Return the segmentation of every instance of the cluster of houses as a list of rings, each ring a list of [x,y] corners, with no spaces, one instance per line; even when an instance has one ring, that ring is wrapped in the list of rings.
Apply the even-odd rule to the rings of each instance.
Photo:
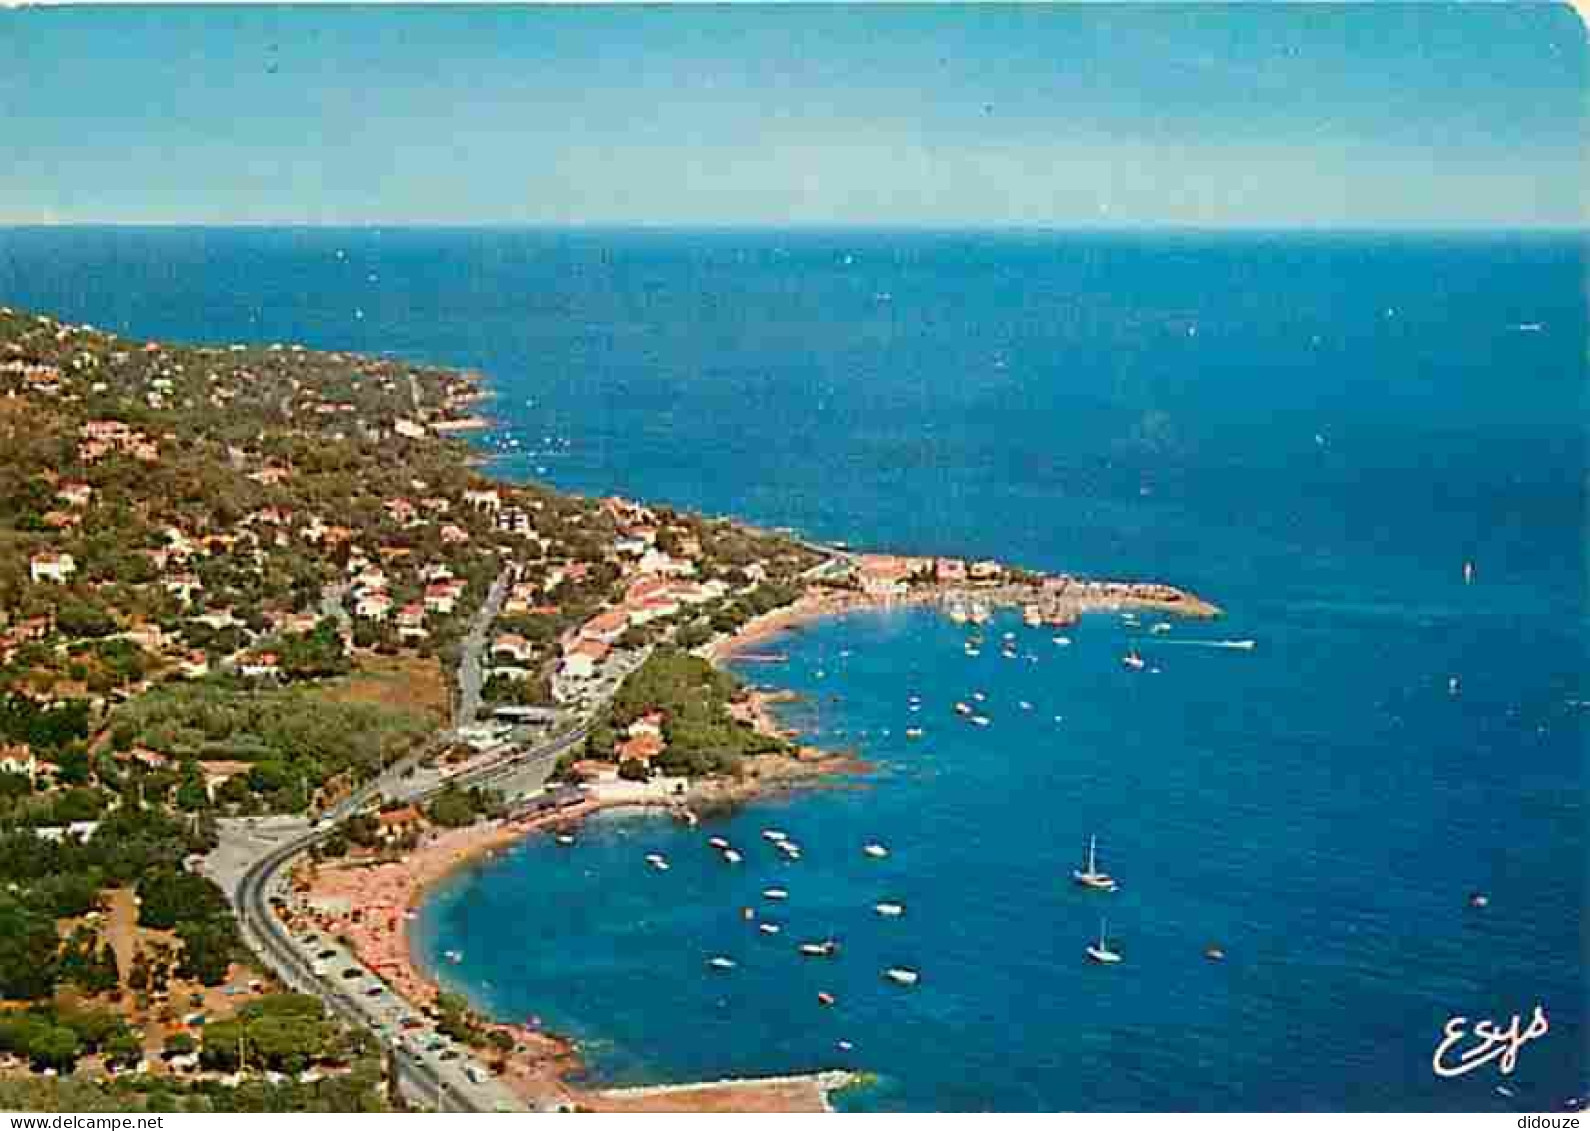
[[[83,463],[93,463],[111,453],[123,454],[146,463],[157,463],[160,457],[158,445],[141,431],[117,420],[91,420],[82,424],[77,451],[78,457]]]
[[[993,584],[1005,578],[1006,568],[995,560],[966,561],[956,558],[922,558],[877,554],[867,554],[857,557],[853,572],[855,581],[866,596],[878,600],[903,599],[913,584],[962,585],[972,583]]]
[[[614,762],[618,766],[628,763],[636,764],[650,772],[654,763],[667,748],[664,732],[665,717],[661,712],[651,711],[635,719],[624,731],[614,750]],[[583,758],[571,767],[573,774],[585,783],[611,782],[616,776],[615,764]]]

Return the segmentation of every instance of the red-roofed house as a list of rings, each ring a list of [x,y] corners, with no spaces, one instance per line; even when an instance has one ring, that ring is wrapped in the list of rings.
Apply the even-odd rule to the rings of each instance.
[[[521,663],[530,659],[533,653],[533,647],[528,640],[519,634],[504,633],[498,635],[492,643],[491,652],[493,659],[505,657]]]
[[[594,675],[598,667],[608,654],[610,648],[603,642],[592,640],[582,640],[569,649],[562,661],[562,674],[571,679],[589,679]]]
[[[656,710],[645,714],[634,720],[625,731],[629,737],[639,737],[645,735],[650,735],[661,738],[664,715]]]
[[[661,754],[666,747],[660,737],[648,734],[643,734],[630,738],[617,746],[616,751],[619,762],[636,761],[648,766],[652,759]]]
[[[580,631],[581,637],[587,640],[599,641],[605,644],[611,644],[620,638],[629,626],[630,620],[627,611],[616,609],[599,614],[586,622]]]

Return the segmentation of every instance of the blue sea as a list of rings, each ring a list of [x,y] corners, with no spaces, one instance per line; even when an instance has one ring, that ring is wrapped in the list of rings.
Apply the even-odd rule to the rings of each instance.
[[[1178,622],[1160,636],[1103,615],[1056,635],[996,619],[980,657],[962,651],[966,630],[923,610],[872,613],[809,626],[781,643],[787,662],[744,666],[746,678],[800,693],[788,716],[819,742],[857,749],[875,772],[682,827],[647,817],[603,816],[569,849],[536,839],[469,870],[436,893],[416,926],[421,957],[486,1009],[576,1035],[602,1080],[656,1082],[854,1066],[877,1080],[838,1099],[852,1109],[1544,1109],[1586,1091],[1587,734],[1590,730],[1585,261],[1582,237],[1539,235],[0,229],[0,300],[151,338],[352,348],[480,369],[495,389],[498,428],[478,440],[501,475],[680,504],[885,550],[998,557],[1036,568],[1171,581],[1226,608],[1216,624]],[[1551,1021],[1504,1078],[1494,1066],[1438,1079],[1430,1061],[1448,1017],[1527,1019],[1538,1003]],[[1092,895],[1068,882],[1090,833],[1122,890]],[[1102,969],[1083,958],[1104,917],[1123,963]],[[776,826],[802,843],[803,859],[783,862],[758,834]],[[965,726],[950,708],[980,691],[990,727]],[[837,958],[801,958],[796,943],[834,936]],[[705,842],[729,837],[747,860],[727,868]],[[921,971],[910,989],[880,977],[893,964]],[[741,916],[747,905],[783,928],[767,937]],[[1119,656],[1135,644],[1152,670],[1127,673]],[[873,913],[881,898],[906,905],[897,920]],[[1253,638],[1251,652],[1205,645]]]

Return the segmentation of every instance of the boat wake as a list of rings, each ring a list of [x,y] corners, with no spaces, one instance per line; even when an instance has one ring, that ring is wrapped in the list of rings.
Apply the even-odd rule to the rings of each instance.
[[[1251,639],[1229,640],[1167,640],[1163,639],[1155,642],[1156,647],[1169,645],[1188,646],[1236,650],[1253,650],[1256,646],[1256,642]]]

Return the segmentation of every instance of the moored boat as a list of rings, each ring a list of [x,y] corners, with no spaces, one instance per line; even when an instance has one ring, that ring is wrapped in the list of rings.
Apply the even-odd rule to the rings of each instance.
[[[1085,952],[1090,960],[1100,964],[1116,964],[1122,960],[1120,953],[1110,948],[1107,937],[1107,922],[1101,918],[1100,934],[1097,942],[1089,945]]]
[[[1108,874],[1098,870],[1096,858],[1096,836],[1090,836],[1087,852],[1083,867],[1073,870],[1074,881],[1081,886],[1094,890],[1109,892],[1117,891],[1118,882]]]
[[[919,973],[913,969],[902,967],[892,967],[885,970],[884,975],[887,979],[901,985],[909,986],[917,984],[920,977]]]

